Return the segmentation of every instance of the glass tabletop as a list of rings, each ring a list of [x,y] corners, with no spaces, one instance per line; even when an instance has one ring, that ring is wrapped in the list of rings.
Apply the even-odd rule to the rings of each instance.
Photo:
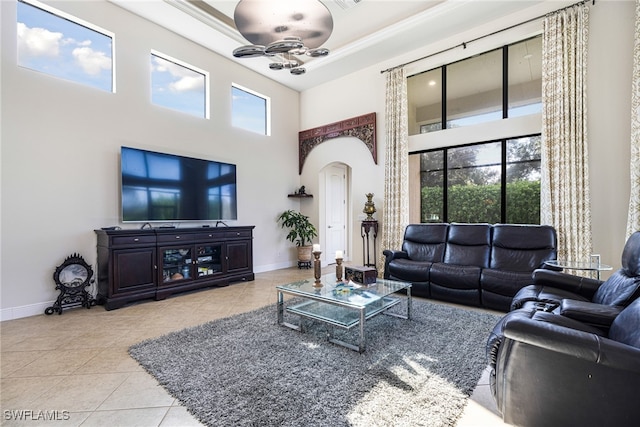
[[[560,260],[551,260],[544,263],[550,266],[569,269],[592,271],[605,271],[612,270],[612,267],[608,265],[596,262],[584,261]]]
[[[337,282],[335,274],[329,274],[321,277],[321,282],[322,286],[316,286],[315,279],[309,279],[276,286],[277,290],[294,295],[312,297],[316,300],[323,300],[329,302],[339,303],[342,305],[351,305],[355,307],[364,307],[377,302],[387,296],[394,293],[411,287],[411,283],[382,279],[378,278],[375,284],[365,285],[352,282]]]

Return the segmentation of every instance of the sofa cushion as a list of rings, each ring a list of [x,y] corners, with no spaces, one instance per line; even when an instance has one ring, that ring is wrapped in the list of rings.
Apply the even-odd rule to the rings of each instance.
[[[490,268],[502,270],[525,272],[530,272],[537,268],[542,267],[545,261],[557,258],[556,245],[556,233],[553,227],[548,226],[497,224],[493,228],[492,247],[491,251]]]
[[[511,306],[511,310],[515,310],[521,308],[526,302],[535,301],[560,305],[561,301],[566,298],[583,301],[589,301],[588,299],[572,292],[560,289],[539,285],[527,285],[518,291],[514,297]]]
[[[608,278],[598,289],[594,295],[592,301],[599,304],[614,305],[625,307],[640,295],[640,276],[631,277],[627,276],[624,269],[620,269]]]
[[[558,310],[560,315],[567,317],[592,325],[608,330],[612,323],[622,310],[622,307],[599,304],[591,302],[579,301],[571,299],[563,299]]]
[[[431,266],[429,279],[431,283],[435,283],[442,286],[454,289],[474,289],[479,290],[479,283],[481,268],[476,266],[465,266],[442,263],[435,263]]]
[[[487,268],[489,263],[491,238],[491,226],[488,224],[450,224],[449,227],[447,241],[445,249],[444,263],[448,264],[468,266],[474,266]]]
[[[483,269],[482,271],[480,280],[482,289],[491,291],[498,294],[512,297],[522,288],[530,284],[532,280],[532,275],[531,271],[521,272],[511,271],[507,271],[489,268],[490,269]]]
[[[447,234],[448,224],[411,224],[406,227],[402,248],[408,255],[410,259],[418,261],[441,262],[443,259]]]
[[[427,282],[429,279],[429,270],[432,264],[431,262],[422,261],[418,261],[411,259],[405,259],[401,258],[399,259],[395,259],[389,262],[388,267],[388,271],[390,275],[401,280],[412,282]]]
[[[488,308],[503,311],[509,311],[512,303],[512,299],[519,290],[531,283],[531,272],[524,272],[506,271],[494,269],[482,269],[480,278],[480,282],[482,305]]]
[[[640,276],[640,231],[635,231],[628,239],[625,245],[621,259],[622,268],[627,276],[631,277],[636,276]]]

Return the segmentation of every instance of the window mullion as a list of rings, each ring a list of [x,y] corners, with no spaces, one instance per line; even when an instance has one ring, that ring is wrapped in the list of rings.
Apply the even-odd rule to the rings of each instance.
[[[507,168],[507,140],[503,139],[501,143],[501,222],[506,224],[507,220]]]
[[[446,72],[447,68],[445,64],[441,69],[442,71],[441,79],[442,83],[441,94],[442,98],[441,99],[441,112],[442,120],[441,129],[447,129],[447,93],[446,89],[447,85],[447,74]]]
[[[442,202],[443,210],[443,222],[449,222],[448,215],[448,156],[448,149],[444,147],[443,152],[443,192],[442,190],[443,198]]]
[[[502,113],[503,119],[508,118],[508,109],[509,95],[508,84],[509,80],[508,73],[508,47],[504,45],[503,50],[503,55],[502,57],[503,61],[502,68],[503,72],[502,97]]]

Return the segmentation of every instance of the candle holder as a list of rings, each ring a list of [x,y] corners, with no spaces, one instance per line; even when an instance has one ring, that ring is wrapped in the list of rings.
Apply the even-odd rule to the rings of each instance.
[[[341,282],[342,280],[343,274],[342,276],[343,271],[342,266],[343,258],[336,258],[336,276],[337,282]]]
[[[314,266],[314,272],[315,282],[314,286],[318,287],[322,286],[321,280],[321,266],[320,255],[323,253],[320,251],[315,251],[313,252],[314,260],[313,262]]]

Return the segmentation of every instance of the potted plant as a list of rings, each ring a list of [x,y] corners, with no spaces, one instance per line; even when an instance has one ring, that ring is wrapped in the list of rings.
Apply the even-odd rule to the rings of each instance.
[[[291,210],[287,210],[278,217],[278,222],[281,223],[281,227],[290,229],[286,239],[297,245],[298,249],[298,262],[311,262],[312,239],[317,236],[317,231],[314,225],[310,222],[309,217],[299,212]]]

